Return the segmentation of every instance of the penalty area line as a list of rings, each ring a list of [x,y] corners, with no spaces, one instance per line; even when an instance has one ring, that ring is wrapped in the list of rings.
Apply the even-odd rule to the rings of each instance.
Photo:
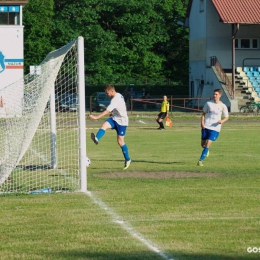
[[[92,194],[92,192],[88,191],[85,193],[91,198],[94,203],[98,205],[101,209],[105,210],[112,218],[112,221],[119,225],[130,235],[134,238],[138,240],[152,251],[153,251],[166,260],[176,260],[165,253],[157,246],[153,243],[144,238],[141,234],[134,230],[134,228],[127,222],[123,220],[111,209],[101,200]]]

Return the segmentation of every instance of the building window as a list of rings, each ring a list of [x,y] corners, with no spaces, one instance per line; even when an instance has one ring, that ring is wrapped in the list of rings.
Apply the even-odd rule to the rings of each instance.
[[[239,39],[239,38],[235,40],[235,48],[238,49],[259,49],[259,39]]]
[[[253,49],[258,48],[258,39],[252,39],[252,47],[255,48]]]
[[[20,23],[20,7],[18,6],[0,6],[0,25],[19,25]]]

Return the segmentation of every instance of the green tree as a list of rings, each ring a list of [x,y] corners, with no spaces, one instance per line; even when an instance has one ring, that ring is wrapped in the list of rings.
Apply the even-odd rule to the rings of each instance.
[[[184,11],[186,7],[187,0],[166,0],[162,1],[154,0],[131,0],[127,1],[107,0],[57,0],[55,3],[55,28],[53,32],[53,45],[59,46],[65,44],[81,34],[85,39],[85,52],[86,74],[91,75],[91,79],[93,83],[119,82],[128,83],[126,79],[133,78],[144,80],[148,78],[154,78],[161,80],[166,77],[176,77],[182,70],[187,69],[186,60],[188,54],[184,55],[187,50],[184,46],[189,46],[182,41],[187,41],[187,32],[177,26],[176,22],[183,17]],[[180,62],[183,56],[185,60],[180,67]]]
[[[177,21],[184,21],[188,0],[130,0],[126,1],[110,0],[54,0],[30,0],[24,9],[25,65],[27,71],[30,65],[39,64],[50,51],[66,44],[82,34],[85,40],[85,69],[88,80],[95,84],[109,82],[127,84],[134,81],[139,84],[144,82],[155,83],[161,82],[166,78],[170,78],[177,82],[186,83],[188,79],[188,30],[177,25]]]
[[[25,71],[28,72],[30,65],[38,65],[52,49],[51,41],[53,25],[54,7],[54,0],[29,0],[28,4],[24,7],[24,17],[23,22],[24,26],[24,45],[25,67]]]
[[[184,23],[187,7],[189,0],[174,0],[173,3],[171,13],[167,17],[166,21],[167,33],[170,39],[162,45],[164,46],[159,50],[161,50],[166,59],[166,60],[163,64],[163,69],[165,77],[172,80],[177,83],[188,85],[189,73],[188,67],[189,61],[189,38],[188,29],[179,24]]]

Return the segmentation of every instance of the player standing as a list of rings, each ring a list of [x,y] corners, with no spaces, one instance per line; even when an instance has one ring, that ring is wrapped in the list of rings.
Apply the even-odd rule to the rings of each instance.
[[[129,121],[127,113],[126,105],[124,99],[124,98],[121,94],[116,92],[114,86],[109,83],[105,88],[105,92],[107,96],[112,98],[110,103],[106,110],[97,116],[91,115],[88,116],[92,119],[98,119],[104,117],[105,115],[112,114],[102,125],[98,131],[97,134],[91,133],[91,138],[95,144],[98,144],[101,138],[104,136],[107,129],[115,129],[117,132],[117,140],[118,144],[121,148],[125,159],[125,162],[123,170],[125,170],[129,167],[131,163],[131,159],[128,152],[128,146],[124,143],[124,138]]]
[[[159,125],[159,130],[163,130],[165,129],[164,126],[163,121],[165,117],[167,117],[169,110],[169,103],[167,99],[167,97],[165,94],[163,97],[163,101],[161,105],[160,112],[157,117],[156,120]]]
[[[201,119],[201,145],[203,149],[201,156],[197,164],[199,166],[203,166],[203,163],[202,163],[205,158],[209,156],[209,150],[210,146],[214,140],[215,142],[218,137],[221,129],[222,124],[228,120],[228,111],[227,106],[220,101],[220,99],[222,95],[222,90],[220,89],[215,89],[214,92],[214,100],[209,101],[204,105],[203,109],[203,113]],[[224,117],[223,121],[222,119],[222,113]]]

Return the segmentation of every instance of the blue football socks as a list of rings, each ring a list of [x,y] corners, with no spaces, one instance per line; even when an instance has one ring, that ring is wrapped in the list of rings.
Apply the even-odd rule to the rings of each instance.
[[[125,160],[127,161],[131,160],[130,159],[128,152],[128,148],[126,144],[125,144],[122,146],[121,147]]]
[[[207,154],[209,150],[209,148],[205,147],[204,148],[201,155],[200,160],[201,161],[203,161],[207,155]]]
[[[96,136],[96,137],[98,140],[98,141],[104,136],[106,131],[105,130],[100,128],[97,133]]]

